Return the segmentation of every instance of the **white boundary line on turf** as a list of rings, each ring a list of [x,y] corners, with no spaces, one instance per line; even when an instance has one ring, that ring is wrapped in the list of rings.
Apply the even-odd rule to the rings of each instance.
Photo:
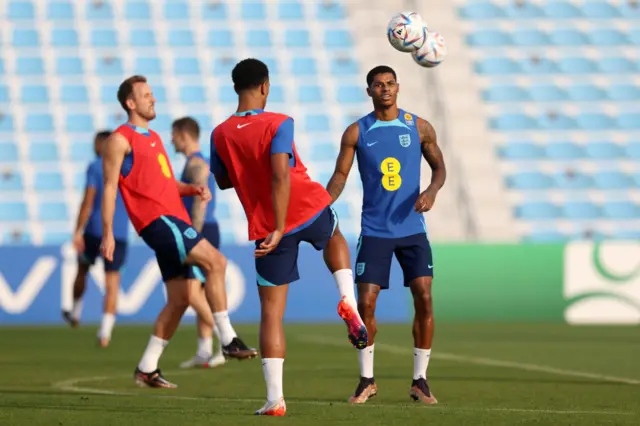
[[[621,377],[564,369],[541,365],[500,360],[488,358],[467,356],[450,353],[434,351],[432,357],[457,362],[470,364],[490,366],[553,374],[564,376],[585,378],[608,382],[619,383],[631,385],[640,385],[640,380]],[[336,346],[346,346],[345,342],[339,339],[330,338],[325,336],[299,336],[298,340],[325,345]],[[381,343],[375,343],[375,349],[394,354],[406,355],[410,354],[409,350],[400,346]]]

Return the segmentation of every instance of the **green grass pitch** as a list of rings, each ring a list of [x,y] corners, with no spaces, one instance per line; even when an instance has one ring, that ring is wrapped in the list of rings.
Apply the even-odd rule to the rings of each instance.
[[[571,327],[562,325],[438,324],[429,372],[430,385],[440,404],[426,407],[408,399],[412,373],[411,325],[380,325],[375,354],[375,375],[380,394],[362,407],[345,403],[358,381],[357,354],[348,344],[344,325],[287,325],[288,354],[284,386],[288,410],[286,418],[259,418],[252,413],[264,403],[265,391],[260,361],[231,361],[223,367],[209,370],[178,370],[178,364],[192,355],[196,346],[195,327],[183,325],[165,351],[160,366],[168,379],[179,385],[177,390],[140,389],[133,384],[132,373],[148,340],[151,326],[116,326],[111,347],[99,350],[95,341],[96,326],[84,326],[77,329],[58,327],[0,327],[0,425],[54,426],[93,425],[281,425],[522,425],[640,425],[640,335],[637,327]],[[257,325],[241,325],[237,330],[250,345],[257,345]]]

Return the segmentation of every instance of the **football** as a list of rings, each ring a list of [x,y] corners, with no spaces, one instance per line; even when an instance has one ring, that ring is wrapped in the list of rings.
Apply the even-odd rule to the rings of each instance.
[[[412,57],[416,63],[424,67],[431,68],[440,64],[446,57],[448,53],[444,38],[439,33],[428,31],[425,42],[423,44],[418,50],[411,52]]]
[[[415,12],[398,13],[392,17],[388,23],[387,30],[387,36],[390,43],[395,49],[401,52],[412,52],[423,46],[427,35],[428,27],[419,14]]]

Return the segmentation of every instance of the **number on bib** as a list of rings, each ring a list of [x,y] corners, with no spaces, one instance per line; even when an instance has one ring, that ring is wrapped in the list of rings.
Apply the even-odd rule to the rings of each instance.
[[[380,166],[380,169],[383,175],[381,180],[384,188],[388,191],[395,191],[399,189],[402,184],[402,179],[400,175],[401,165],[397,159],[392,157],[388,157],[383,160]]]
[[[165,177],[170,178],[172,177],[171,170],[166,157],[162,154],[158,154],[158,161],[160,165],[162,171],[165,176]]]

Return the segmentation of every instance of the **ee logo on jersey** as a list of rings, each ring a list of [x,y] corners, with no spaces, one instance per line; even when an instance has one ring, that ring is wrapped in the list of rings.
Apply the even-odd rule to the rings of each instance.
[[[171,170],[166,157],[162,154],[158,154],[157,158],[161,168],[162,172],[163,173],[165,177],[170,178],[172,177]]]
[[[395,191],[399,189],[402,184],[402,179],[400,175],[401,165],[397,159],[393,157],[387,157],[381,162],[380,169],[383,175],[382,178],[382,186],[388,191]]]

